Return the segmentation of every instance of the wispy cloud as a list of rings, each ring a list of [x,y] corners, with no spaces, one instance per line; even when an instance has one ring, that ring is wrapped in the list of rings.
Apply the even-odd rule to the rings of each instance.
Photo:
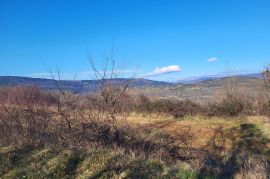
[[[157,67],[151,72],[139,75],[142,77],[148,77],[159,76],[165,74],[175,73],[180,72],[183,70],[180,66],[176,65],[172,65],[168,66],[162,67]]]
[[[220,60],[216,57],[211,57],[207,59],[207,62],[214,62]]]

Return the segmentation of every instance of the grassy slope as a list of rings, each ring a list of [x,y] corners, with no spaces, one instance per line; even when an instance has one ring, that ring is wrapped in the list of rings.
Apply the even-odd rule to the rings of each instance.
[[[132,153],[126,154],[120,149],[89,148],[85,149],[65,149],[57,147],[31,148],[15,149],[16,148],[0,148],[0,178],[93,178],[130,178],[143,177],[147,178],[151,177],[158,178],[196,178],[204,171],[193,171],[186,163],[167,164],[157,159],[146,158],[145,156],[138,156]],[[177,145],[179,135],[186,132],[186,128],[191,128],[195,138],[193,144],[193,148],[202,148],[206,146],[214,133],[215,129],[222,127],[226,134],[226,147],[230,150],[233,157],[228,158],[228,164],[238,162],[239,153],[248,151],[249,155],[258,157],[258,155],[267,157],[270,162],[270,140],[270,122],[269,118],[261,117],[247,117],[231,119],[219,118],[215,117],[210,119],[206,117],[199,116],[187,117],[177,119],[161,116],[150,116],[132,115],[127,120],[135,126],[151,128],[157,131],[171,135],[175,140]]]
[[[98,149],[84,149],[76,150],[53,147],[48,147],[44,149],[38,149],[26,148],[18,150],[11,148],[2,148],[0,151],[0,178],[114,178],[134,178],[143,177],[148,178],[152,177],[157,178],[190,178],[188,177],[196,178],[196,174],[189,169],[182,165],[178,165],[176,164],[169,166],[160,161],[149,158],[145,159],[143,156],[127,155],[121,150]]]

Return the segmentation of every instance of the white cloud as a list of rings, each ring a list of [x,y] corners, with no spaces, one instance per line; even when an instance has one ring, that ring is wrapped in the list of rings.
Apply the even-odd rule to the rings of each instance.
[[[169,65],[171,66],[161,67],[156,67],[152,72],[140,75],[141,76],[146,77],[157,76],[165,74],[174,73],[181,72],[182,70],[182,68],[180,66],[176,65]]]
[[[207,59],[207,62],[214,62],[220,60],[216,57],[211,57]]]

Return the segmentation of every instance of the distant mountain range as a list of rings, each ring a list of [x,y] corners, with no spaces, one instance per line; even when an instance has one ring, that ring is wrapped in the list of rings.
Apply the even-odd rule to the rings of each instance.
[[[0,76],[0,86],[12,86],[27,85],[36,86],[46,90],[56,90],[57,86],[61,86],[62,89],[76,93],[80,93],[90,91],[95,91],[101,84],[101,80],[61,80],[60,82],[52,79],[34,78],[25,77],[11,76]],[[112,79],[115,84],[123,82],[129,82],[131,87],[136,88],[152,87],[156,87],[169,86],[173,84],[170,84],[172,83],[149,80],[140,78],[138,79],[116,78],[118,79]]]
[[[0,86],[11,86],[28,85],[37,86],[43,89],[48,90],[56,90],[58,85],[60,84],[62,89],[70,91],[74,93],[80,93],[97,90],[101,84],[101,80],[62,80],[59,84],[59,82],[51,79],[33,78],[26,77],[10,76],[0,76]],[[180,85],[182,89],[184,85],[185,86],[200,86],[205,83],[207,87],[210,84],[215,86],[218,83],[223,83],[224,79],[229,78],[225,76],[220,77],[216,76],[203,76],[205,77],[200,77],[187,80],[178,81],[177,83],[172,83],[159,81],[155,81],[141,78],[135,79],[130,79],[122,78],[114,79],[113,82],[117,84],[124,81],[129,81],[131,88],[139,89],[152,88],[157,88],[162,89],[166,87],[171,88],[178,88]],[[236,78],[240,81],[246,80],[250,78],[253,79],[261,78],[261,74],[246,74],[244,75],[229,76]]]
[[[212,80],[225,78],[230,77],[247,77],[262,78],[262,75],[259,73],[251,73],[249,74],[245,74],[229,75],[224,74],[214,75],[210,75],[195,77],[190,77],[182,80],[178,80],[177,83],[191,84],[200,82],[208,80]]]

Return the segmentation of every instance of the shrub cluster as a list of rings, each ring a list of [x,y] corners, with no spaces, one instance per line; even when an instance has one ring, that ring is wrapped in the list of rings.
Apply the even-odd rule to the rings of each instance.
[[[255,95],[250,95],[250,94],[243,91],[237,91],[239,92],[227,93],[223,94],[223,96],[219,97],[217,102],[208,104],[205,110],[205,113],[210,116],[228,116],[247,115],[269,115],[270,113],[270,100],[265,93],[261,96],[257,94],[257,96]]]
[[[202,107],[198,104],[188,101],[171,100],[167,99],[162,99],[154,101],[146,100],[144,96],[144,100],[138,105],[137,111],[143,113],[152,113],[163,114],[167,114],[171,115],[176,118],[185,116],[186,115],[195,115],[203,112]]]
[[[144,96],[141,96],[139,101],[135,110],[140,113],[147,114],[155,113],[158,114],[167,114],[172,116],[176,118],[185,116],[186,115],[195,115],[199,114],[209,116],[226,116],[249,115],[270,115],[270,100],[266,97],[251,96],[245,93],[230,93],[218,98],[216,102],[205,104],[200,104],[185,100],[185,101],[178,100],[162,99],[151,100]]]
[[[1,102],[0,100],[0,146],[13,146],[17,147],[30,146],[44,146],[54,144],[66,147],[101,146],[113,146],[124,147],[128,151],[132,151],[147,155],[149,155],[154,152],[167,158],[171,155],[170,148],[162,143],[163,141],[145,139],[144,131],[136,130],[126,124],[124,120],[122,122],[119,117],[120,113],[127,113],[125,107],[124,103],[130,101],[129,97],[123,95],[123,102],[120,98],[113,102],[102,101],[99,95],[96,94],[81,96],[74,95],[66,92],[56,93],[48,93],[33,87],[15,87],[11,88],[2,88],[0,91]]]

